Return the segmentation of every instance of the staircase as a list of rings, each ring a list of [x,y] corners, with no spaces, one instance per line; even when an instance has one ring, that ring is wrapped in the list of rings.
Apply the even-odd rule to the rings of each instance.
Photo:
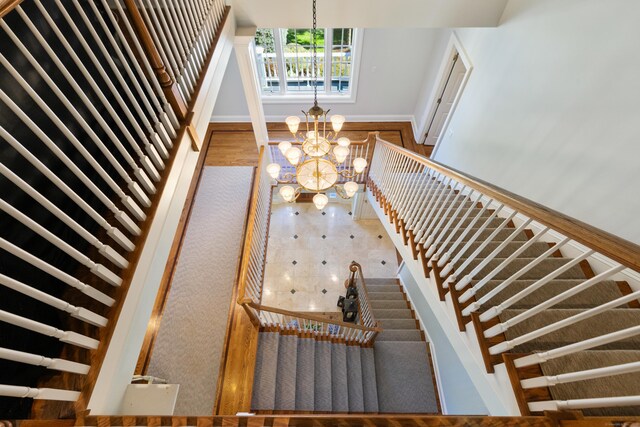
[[[501,343],[512,342],[525,335],[632,293],[629,285],[624,281],[604,280],[563,300],[558,296],[596,276],[587,260],[564,257],[561,250],[555,251],[553,257],[545,259],[505,287],[499,288],[506,280],[552,247],[550,243],[534,243],[463,303],[459,300],[462,294],[475,286],[517,249],[517,242],[512,248],[508,247],[486,264],[462,290],[458,291],[450,283],[449,290],[463,330],[473,321],[473,326],[485,355],[488,371],[493,373],[493,366],[504,362],[503,354],[512,365],[511,354],[527,354],[549,350],[623,329],[640,325],[640,304],[637,299],[550,333],[542,335],[507,350],[489,355],[489,348]],[[570,354],[539,365],[538,370],[519,373],[513,368],[511,373],[517,376],[516,380],[523,380],[541,375],[550,376],[640,361],[640,334],[606,344],[584,352]],[[640,371],[626,375],[608,376],[549,387],[539,387],[524,390],[516,385],[516,393],[523,402],[547,399],[562,400],[632,395],[640,395]],[[491,328],[499,324],[507,325],[526,311],[557,297],[559,302],[545,310],[509,327],[503,333],[495,333]],[[640,407],[633,407],[584,409],[584,415],[601,416],[640,415]],[[464,278],[498,246],[499,236],[464,269],[452,271],[456,278]],[[489,297],[473,314],[471,319],[462,313],[463,309],[484,297]],[[533,286],[537,281],[551,274],[558,269],[574,263],[543,286],[537,288]],[[505,305],[509,306],[483,322],[482,315]],[[523,243],[531,233],[527,230],[514,239]],[[508,235],[516,230],[512,223],[503,229],[503,234]],[[462,264],[473,251],[472,246],[459,260]],[[496,229],[486,229],[487,236]],[[526,294],[519,300],[515,296]],[[467,235],[472,236],[476,229]]]
[[[401,287],[396,279],[367,279],[368,296],[374,315],[379,320],[383,330],[378,336],[372,348],[350,345],[337,341],[318,340],[309,333],[296,333],[264,330],[260,332],[253,387],[252,410],[265,413],[269,411],[359,413],[439,413],[427,346]]]
[[[588,416],[640,416],[640,283],[631,282],[640,270],[640,247],[546,208],[378,139],[367,185],[384,215],[414,256],[404,261],[421,263],[426,277],[435,287],[443,307],[454,315],[460,331],[475,333],[488,375],[492,375],[497,364],[504,364],[522,415],[541,415],[544,411],[577,410]]]

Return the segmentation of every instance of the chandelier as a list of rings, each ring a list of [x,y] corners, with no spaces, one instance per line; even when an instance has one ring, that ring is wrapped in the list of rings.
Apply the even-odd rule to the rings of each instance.
[[[317,94],[317,57],[316,34],[316,0],[313,0],[313,26],[311,34],[312,44],[312,58],[314,101],[313,106],[307,111],[301,110],[305,117],[306,132],[299,131],[301,118],[297,116],[288,116],[285,121],[294,139],[300,145],[300,149],[288,141],[283,141],[278,144],[279,149],[290,165],[295,166],[295,173],[287,172],[280,180],[281,165],[277,163],[270,163],[266,169],[269,175],[280,184],[288,184],[296,181],[299,186],[284,185],[278,191],[285,201],[291,203],[295,202],[303,190],[316,193],[313,199],[314,205],[320,210],[326,206],[329,199],[324,192],[333,188],[340,197],[347,199],[353,197],[360,187],[353,179],[364,171],[367,165],[366,159],[359,157],[353,160],[353,169],[342,166],[350,154],[350,138],[338,137],[346,118],[341,115],[333,115],[328,119],[331,123],[331,130],[327,131],[327,115],[330,110],[324,110],[318,105]],[[343,184],[337,184],[340,177],[350,179]]]

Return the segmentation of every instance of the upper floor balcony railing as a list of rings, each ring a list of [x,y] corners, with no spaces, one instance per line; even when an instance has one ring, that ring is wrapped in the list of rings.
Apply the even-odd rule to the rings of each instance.
[[[223,0],[136,0],[48,1],[0,2],[0,267],[0,400],[23,408],[29,406],[10,397],[78,401],[82,411],[92,389],[84,381],[97,375],[179,146],[191,124],[195,102],[229,9]],[[40,386],[45,379],[51,384],[74,387],[69,389]]]

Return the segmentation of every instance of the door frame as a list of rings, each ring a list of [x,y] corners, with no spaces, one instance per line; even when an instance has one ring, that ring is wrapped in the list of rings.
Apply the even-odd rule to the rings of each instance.
[[[463,79],[454,99],[452,106],[431,154],[432,158],[436,153],[458,104],[473,68],[469,57],[459,40],[455,32],[452,32],[441,63],[437,76],[436,83],[432,90],[424,113],[422,119],[422,124],[419,135],[420,139],[418,144],[423,144],[424,138],[431,116],[435,113],[438,106],[437,100],[446,84],[451,64],[456,52],[466,69]]]

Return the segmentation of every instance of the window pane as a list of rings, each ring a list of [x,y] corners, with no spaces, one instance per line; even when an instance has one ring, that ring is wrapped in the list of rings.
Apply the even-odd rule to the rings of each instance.
[[[333,35],[332,54],[331,87],[331,91],[340,93],[349,92],[352,66],[353,29],[347,28],[332,29]]]
[[[280,85],[277,64],[277,55],[275,47],[274,33],[274,29],[258,29],[255,38],[257,61],[258,72],[263,93],[280,93]]]
[[[314,76],[312,56],[312,29],[282,29],[282,35],[284,55],[284,59],[286,74],[287,91],[292,92],[296,92],[313,91],[313,84],[315,79],[318,84],[318,91],[324,90],[324,50],[325,46],[324,39],[325,31],[322,29],[316,29],[317,61],[317,76]]]
[[[312,29],[305,28],[301,29],[258,29],[256,35],[256,44],[257,68],[263,94],[272,94],[311,93],[316,83],[319,93],[337,93],[342,94],[350,92],[350,82],[352,71],[352,51],[354,30],[349,28],[325,29],[317,29],[315,37],[317,48],[317,54],[316,61],[317,73],[314,73],[314,68],[312,52]],[[330,55],[331,59],[331,67],[324,59]],[[326,35],[331,41],[331,46],[326,45]],[[325,82],[330,83],[330,87],[325,89]],[[328,77],[325,81],[325,73],[329,73]],[[330,48],[330,53],[324,51]]]

